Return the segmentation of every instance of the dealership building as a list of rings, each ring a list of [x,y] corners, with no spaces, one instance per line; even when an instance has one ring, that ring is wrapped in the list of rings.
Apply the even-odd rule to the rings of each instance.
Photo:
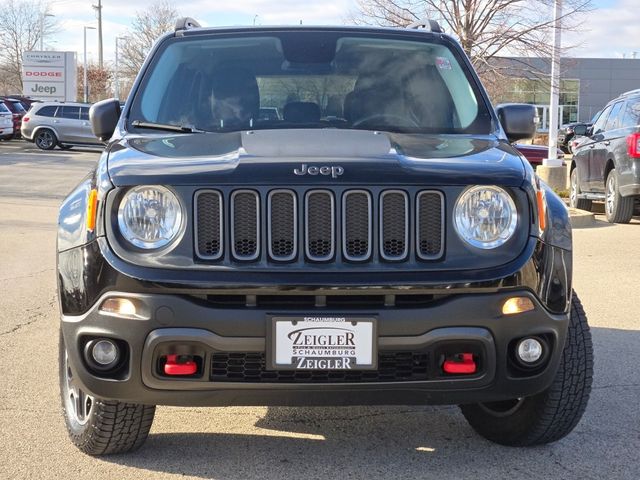
[[[562,58],[561,63],[560,108],[560,124],[578,121],[587,122],[612,99],[625,92],[640,88],[640,59],[632,58]],[[550,88],[549,79],[551,67],[550,59],[514,57],[507,58],[503,57],[494,59],[493,64],[498,66],[502,75],[500,88],[492,95],[494,103],[517,102],[533,104],[537,106],[540,118],[539,131],[548,131],[549,118]]]

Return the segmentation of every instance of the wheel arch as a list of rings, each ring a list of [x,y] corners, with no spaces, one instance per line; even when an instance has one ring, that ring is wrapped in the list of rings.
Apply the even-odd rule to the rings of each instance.
[[[32,136],[35,140],[35,138],[41,130],[46,129],[47,129],[52,131],[56,137],[57,142],[58,141],[60,140],[60,136],[58,132],[55,128],[55,127],[47,125],[39,125],[33,129]]]

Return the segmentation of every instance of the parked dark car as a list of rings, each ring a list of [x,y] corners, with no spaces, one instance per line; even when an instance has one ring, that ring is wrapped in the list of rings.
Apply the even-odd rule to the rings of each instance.
[[[61,312],[60,377],[64,416],[72,443],[91,455],[131,451],[145,442],[157,405],[283,405],[458,404],[473,429],[492,441],[513,446],[544,444],[564,437],[575,427],[586,407],[592,382],[592,346],[586,316],[572,288],[572,252],[570,220],[563,202],[541,181],[511,143],[534,135],[534,106],[513,104],[493,108],[461,46],[431,21],[426,28],[310,27],[200,28],[194,20],[183,19],[154,45],[122,113],[117,100],[105,100],[90,107],[93,133],[108,144],[95,169],[62,203],[58,222],[57,263]],[[320,83],[344,103],[342,118],[317,90]],[[259,118],[260,108],[277,108],[283,118]]]
[[[571,179],[570,206],[590,211],[593,201],[605,201],[605,213],[608,221],[614,223],[628,223],[633,216],[635,203],[640,199],[640,89],[625,93],[608,103],[592,127],[584,130],[586,138],[576,146],[571,167]]]
[[[26,113],[26,111],[23,106],[21,102],[17,99],[9,97],[0,97],[0,102],[3,102],[8,109],[12,112],[13,120],[13,133],[15,138],[20,137],[20,131],[22,123],[22,119]]]
[[[524,155],[531,165],[535,167],[542,164],[544,159],[548,157],[548,147],[540,145],[523,144],[517,143],[513,145],[518,151]],[[556,154],[558,158],[564,158],[564,152],[558,147]]]
[[[37,100],[30,97],[19,95],[11,95],[13,96],[9,96],[14,99],[19,100],[26,112],[27,111],[28,111],[34,103],[38,103],[42,101],[38,100]]]
[[[575,137],[575,127],[579,125],[588,127],[592,125],[591,123],[573,122],[575,123],[566,124],[562,126],[558,132],[558,138],[557,142],[558,146],[564,153],[568,154],[572,153],[571,148],[571,142]]]

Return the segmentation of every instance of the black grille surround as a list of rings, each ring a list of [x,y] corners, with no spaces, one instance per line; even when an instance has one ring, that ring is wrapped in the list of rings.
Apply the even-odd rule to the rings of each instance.
[[[378,369],[371,370],[267,370],[265,354],[258,352],[235,352],[213,353],[211,357],[211,368],[210,381],[215,382],[268,383],[352,383],[385,382],[420,381],[429,380],[431,376],[429,365],[429,355],[425,352],[394,352],[380,351],[378,355]]]
[[[446,253],[446,205],[444,193],[436,189],[415,187],[332,187],[314,187],[271,188],[263,187],[241,188],[199,189],[195,191],[193,208],[194,234],[194,259],[199,264],[228,265],[240,262],[248,266],[306,266],[341,265],[357,267],[404,265],[444,261]]]

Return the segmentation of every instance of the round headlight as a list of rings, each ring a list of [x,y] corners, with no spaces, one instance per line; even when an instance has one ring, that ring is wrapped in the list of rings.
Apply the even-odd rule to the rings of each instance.
[[[124,238],[136,247],[149,250],[164,247],[174,240],[181,233],[183,219],[182,208],[176,196],[167,188],[160,186],[137,186],[126,193],[120,204],[118,214],[118,223],[120,231]]]
[[[517,214],[516,207],[510,195],[500,187],[494,186],[475,186],[467,189],[461,194],[456,203],[454,215],[454,226],[459,236],[466,242],[475,247],[483,249],[491,249],[501,246],[511,238],[516,228],[517,220]]]

